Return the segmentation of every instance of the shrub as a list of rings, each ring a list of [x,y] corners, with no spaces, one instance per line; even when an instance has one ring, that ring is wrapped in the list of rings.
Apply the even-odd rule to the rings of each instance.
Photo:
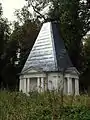
[[[61,98],[61,97],[59,93],[52,91],[54,92],[49,92],[38,94],[37,92],[31,93],[30,92],[30,96],[28,96],[22,93],[17,92],[13,92],[1,91],[0,94],[0,120],[90,120],[90,103],[89,105],[90,98],[87,96],[78,96],[74,97],[70,96],[63,96],[63,104]]]

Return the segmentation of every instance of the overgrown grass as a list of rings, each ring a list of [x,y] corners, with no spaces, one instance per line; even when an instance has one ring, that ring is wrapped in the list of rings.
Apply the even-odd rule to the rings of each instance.
[[[0,120],[90,120],[90,97],[86,96],[87,95],[79,96],[62,96],[58,93],[54,91],[53,92],[49,92],[38,94],[37,92],[31,93],[30,92],[30,96],[25,96],[27,95],[17,92],[13,92],[1,91],[0,94]]]

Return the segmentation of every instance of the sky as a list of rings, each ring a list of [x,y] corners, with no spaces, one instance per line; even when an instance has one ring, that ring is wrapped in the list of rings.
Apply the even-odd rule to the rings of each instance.
[[[13,21],[15,18],[13,12],[16,10],[14,9],[19,9],[23,7],[25,4],[25,0],[0,0],[0,3],[2,3],[3,11],[4,16],[7,18],[8,18],[9,21]]]

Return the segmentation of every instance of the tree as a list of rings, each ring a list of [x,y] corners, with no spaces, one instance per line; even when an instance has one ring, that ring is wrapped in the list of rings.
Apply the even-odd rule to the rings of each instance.
[[[10,28],[8,22],[8,20],[2,17],[3,13],[2,7],[0,3],[0,84],[1,84],[3,80],[2,75],[2,71],[3,67],[5,64],[5,58],[6,52],[5,54],[5,49],[7,45],[8,40],[9,42]]]
[[[17,20],[18,22],[23,24],[27,21],[29,20],[33,20],[33,17],[27,6],[24,6],[21,10],[19,9],[15,10],[15,13],[14,13],[17,18]]]
[[[82,53],[83,57],[83,64],[81,78],[81,82],[82,84],[87,86],[90,85],[90,79],[89,81],[90,75],[90,36],[89,36],[83,40],[86,42],[84,44]]]
[[[17,23],[15,20],[14,25],[14,29],[12,33],[10,33],[10,27],[7,20],[5,20],[1,15],[0,26],[0,77],[1,83],[0,81],[1,86],[3,83],[3,87],[12,90],[16,89],[16,87],[18,87],[19,78],[19,74],[21,71],[27,58],[29,53],[36,38],[37,34],[39,30],[38,21],[34,21],[34,18],[33,20],[30,13],[29,15],[28,9],[27,11],[25,6],[21,11],[17,11]],[[20,56],[19,58],[17,57],[18,53],[19,52],[20,52]],[[1,79],[2,77],[2,81]]]
[[[43,17],[44,21],[46,21],[46,17],[44,13],[44,15],[40,12],[43,11],[46,6],[48,5],[49,1],[50,0],[43,0],[45,1],[41,0],[26,0],[28,4],[27,5],[28,8],[31,7],[33,8],[33,13],[35,18],[38,19],[42,19]]]
[[[78,68],[80,71],[79,67],[80,69],[80,56],[82,48],[82,39],[85,34],[89,31],[90,27],[90,21],[89,23],[90,15],[89,17],[90,11],[88,7],[87,8],[88,4],[88,3],[81,2],[77,0],[60,0],[57,2],[54,0],[53,1],[51,0],[53,7],[52,5],[51,10],[49,14],[50,18],[52,18],[52,20],[56,20],[59,21],[60,25],[60,29],[61,35],[65,42],[66,47],[68,51],[70,57],[74,66]]]
[[[18,72],[20,73],[28,56],[28,54],[29,54],[32,47],[34,43],[37,36],[38,30],[39,32],[39,27],[37,25],[35,21],[28,20],[26,21],[25,22],[22,26],[17,25],[19,26],[17,27],[16,27],[11,35],[10,39],[13,41],[16,41],[17,47],[16,48],[17,50],[20,49],[20,53],[19,64],[18,66],[19,70]]]

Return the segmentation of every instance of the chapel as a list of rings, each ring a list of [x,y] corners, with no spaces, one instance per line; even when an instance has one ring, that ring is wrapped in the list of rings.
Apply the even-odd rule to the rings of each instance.
[[[24,93],[28,93],[31,91],[38,91],[39,93],[42,92],[49,90],[63,90],[63,93],[67,95],[73,95],[71,94],[79,95],[79,73],[75,67],[73,65],[69,57],[65,47],[64,42],[61,37],[60,34],[59,30],[59,26],[57,22],[45,22],[47,23],[43,23],[43,24],[35,42],[22,70],[20,76],[19,90],[23,92]]]

